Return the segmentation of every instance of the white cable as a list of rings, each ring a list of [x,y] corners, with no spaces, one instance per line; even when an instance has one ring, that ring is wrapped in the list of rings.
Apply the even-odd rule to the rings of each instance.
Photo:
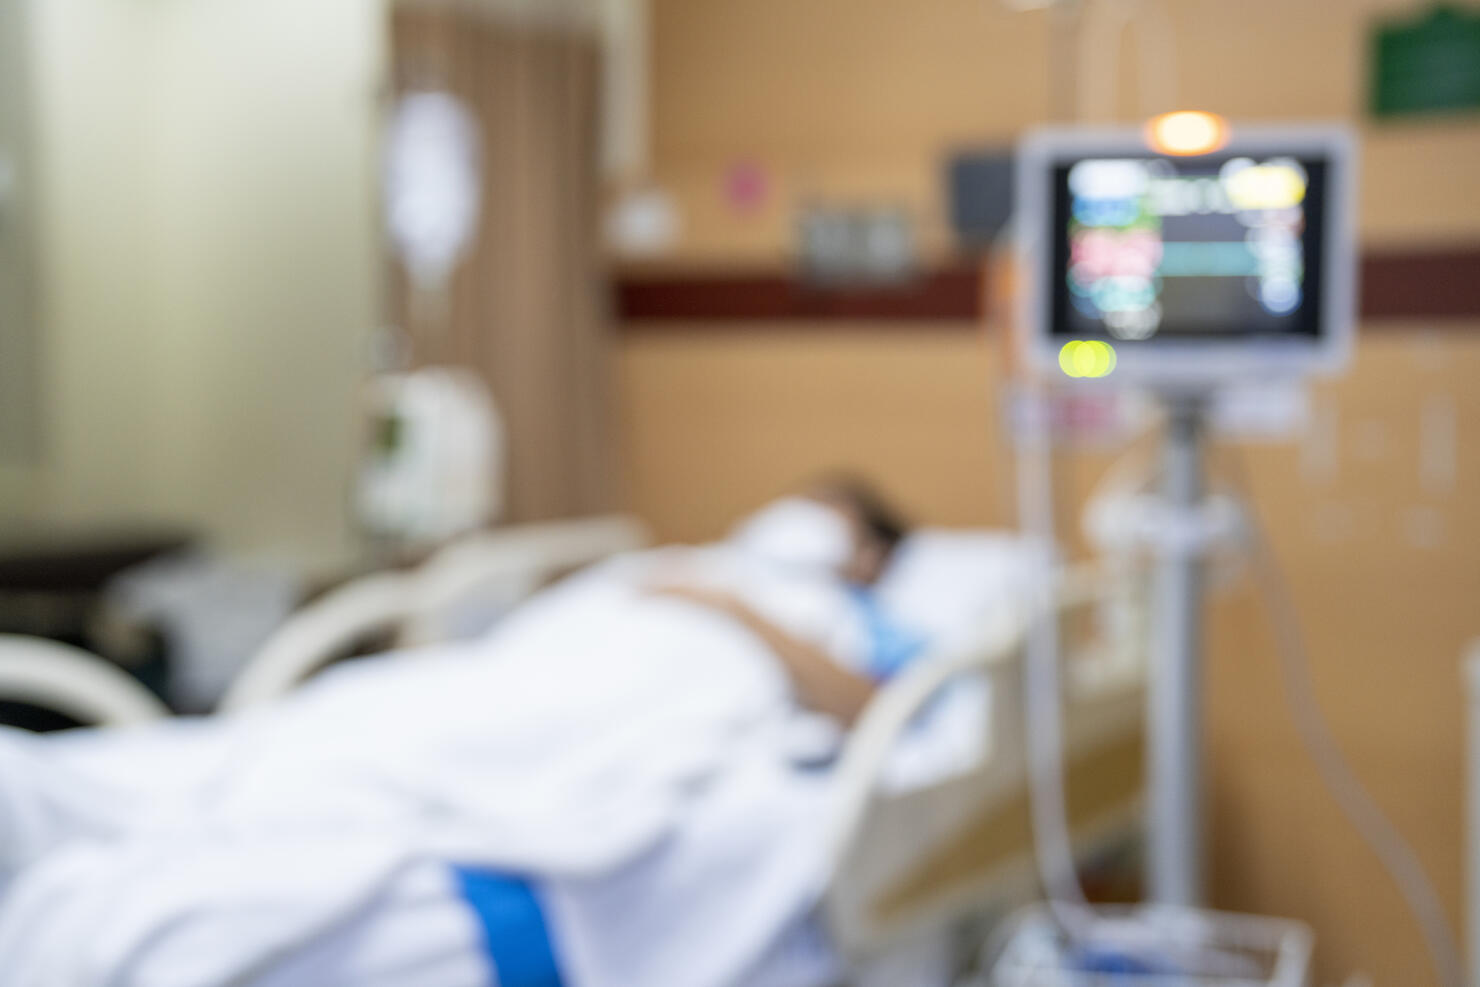
[[[1040,383],[1023,391],[1032,410],[1024,419],[1018,451],[1019,525],[1045,548],[1037,584],[1049,588],[1037,603],[1038,613],[1027,636],[1024,685],[1030,805],[1036,863],[1042,883],[1062,927],[1083,934],[1092,918],[1071,906],[1088,906],[1077,876],[1063,775],[1064,749],[1061,703],[1062,692],[1057,608],[1053,598],[1055,528],[1051,417],[1048,393]],[[1145,485],[1146,457],[1135,451],[1112,464],[1095,487],[1095,494],[1104,495]]]
[[[1036,612],[1025,643],[1024,704],[1030,814],[1035,861],[1053,919],[1069,939],[1082,942],[1122,936],[1124,929],[1109,929],[1090,909],[1078,877],[1067,810],[1059,637],[1054,579],[1056,575],[1052,430],[1049,391],[1040,381],[1022,386],[1027,412],[1019,417],[1020,431],[1017,446],[1017,491],[1019,527],[1043,547],[1036,584],[1044,589],[1034,604]],[[1119,489],[1144,470],[1145,458],[1134,452],[1112,465],[1095,489]]]
[[[1234,464],[1235,484],[1249,508],[1250,556],[1259,589],[1274,628],[1283,685],[1293,722],[1324,783],[1351,824],[1373,850],[1398,887],[1423,935],[1433,965],[1443,987],[1464,987],[1466,980],[1461,955],[1440,899],[1414,850],[1386,817],[1341,752],[1319,709],[1300,625],[1287,584],[1250,493],[1243,457],[1235,455],[1226,458]]]
[[[1100,0],[1086,6],[1081,17],[1079,46],[1078,113],[1080,121],[1101,122],[1115,119],[1120,82],[1120,49],[1126,29],[1133,29],[1136,60],[1138,111],[1146,117],[1162,110],[1177,108],[1176,40],[1174,26],[1166,9],[1159,0]]]
[[[1030,809],[1035,860],[1049,905],[1058,924],[1073,936],[1092,922],[1077,874],[1067,814],[1064,778],[1060,675],[1058,666],[1057,615],[1053,588],[1055,539],[1053,512],[1052,441],[1048,396],[1041,383],[1022,387],[1027,413],[1021,416],[1017,455],[1018,526],[1032,537],[1041,550],[1035,584],[1041,590],[1033,602],[1035,613],[1025,646],[1024,696]]]
[[[1021,430],[1017,447],[1019,525],[1045,545],[1037,584],[1044,590],[1034,602],[1035,616],[1027,638],[1024,692],[1030,814],[1035,859],[1050,915],[1067,942],[1113,949],[1130,956],[1172,958],[1192,969],[1224,957],[1217,951],[1173,933],[1165,926],[1165,916],[1153,911],[1113,917],[1097,914],[1090,906],[1079,883],[1066,804],[1058,610],[1053,549],[1053,513],[1052,436],[1047,391],[1039,384],[1023,390],[1031,409],[1019,419]]]
[[[1043,601],[1026,641],[1025,697],[1031,809],[1036,860],[1043,884],[1050,901],[1082,906],[1087,903],[1077,875],[1067,811],[1063,769],[1064,755],[1057,619],[1050,592]],[[1043,576],[1051,579],[1052,567],[1044,565]]]

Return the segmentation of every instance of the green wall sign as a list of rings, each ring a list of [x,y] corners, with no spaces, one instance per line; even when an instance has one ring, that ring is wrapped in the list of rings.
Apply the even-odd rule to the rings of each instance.
[[[1381,117],[1473,111],[1480,110],[1480,12],[1441,4],[1416,19],[1383,23],[1373,33],[1371,107],[1374,115]]]

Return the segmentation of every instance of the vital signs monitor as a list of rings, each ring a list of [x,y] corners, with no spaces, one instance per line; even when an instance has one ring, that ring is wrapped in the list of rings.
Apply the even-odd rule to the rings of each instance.
[[[1037,131],[1020,144],[1017,168],[1017,222],[1026,279],[1021,317],[1030,365],[1042,372],[1068,378],[1117,378],[1176,388],[1272,377],[1285,378],[1340,368],[1350,348],[1354,319],[1355,276],[1352,240],[1352,140],[1342,127],[1232,128],[1218,147],[1187,155],[1155,150],[1143,130],[1066,129]]]

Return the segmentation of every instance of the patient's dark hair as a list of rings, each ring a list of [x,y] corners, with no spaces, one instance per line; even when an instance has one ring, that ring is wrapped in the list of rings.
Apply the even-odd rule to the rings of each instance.
[[[827,474],[813,485],[814,494],[821,499],[845,505],[855,513],[869,533],[888,554],[909,533],[910,523],[869,481],[855,475],[846,473]]]

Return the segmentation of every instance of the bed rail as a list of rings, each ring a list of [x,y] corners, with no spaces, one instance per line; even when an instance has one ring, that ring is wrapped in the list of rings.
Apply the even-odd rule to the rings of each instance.
[[[1028,859],[1032,844],[1024,842],[1027,771],[1022,708],[1022,656],[1031,615],[1018,612],[984,628],[971,643],[916,663],[881,692],[859,720],[846,745],[837,772],[830,821],[831,882],[823,908],[836,944],[850,957],[866,956],[955,915],[966,917],[1002,891],[992,885],[1014,866],[1024,890],[1035,888]],[[1065,669],[1066,759],[1089,764],[1098,801],[1114,807],[1092,822],[1095,827],[1135,809],[1139,785],[1140,651],[1132,641],[1120,640]],[[963,676],[984,675],[990,682],[991,706],[983,756],[967,771],[920,789],[891,794],[880,787],[889,752],[912,721],[940,691]],[[1067,568],[1059,577],[1052,604],[1061,617],[1125,599],[1125,585],[1091,566]],[[979,852],[967,845],[974,831],[991,831],[1012,845],[1006,855]],[[952,843],[959,859],[950,861]]]
[[[120,726],[145,722],[167,716],[169,711],[162,702],[134,679],[105,660],[84,650],[49,640],[18,635],[0,635],[0,697],[50,709],[89,725]]]
[[[371,633],[395,632],[403,644],[424,644],[446,639],[450,613],[471,598],[497,610],[507,609],[557,575],[613,555],[647,546],[651,534],[641,522],[628,516],[615,515],[528,524],[478,533],[449,544],[420,567],[406,572],[384,572],[365,576],[336,589],[293,615],[263,646],[240,673],[219,704],[223,712],[255,706],[286,693]]]
[[[410,644],[430,643],[447,638],[449,618],[463,602],[473,598],[506,610],[557,575],[600,561],[611,556],[648,547],[652,541],[651,531],[638,519],[625,515],[610,515],[528,524],[475,534],[447,545],[417,572],[415,608],[403,629],[403,642]]]
[[[411,615],[415,601],[414,580],[410,574],[387,572],[363,577],[332,591],[292,616],[275,632],[232,682],[218,705],[220,712],[230,712],[254,706],[283,695],[371,633],[393,630]]]

